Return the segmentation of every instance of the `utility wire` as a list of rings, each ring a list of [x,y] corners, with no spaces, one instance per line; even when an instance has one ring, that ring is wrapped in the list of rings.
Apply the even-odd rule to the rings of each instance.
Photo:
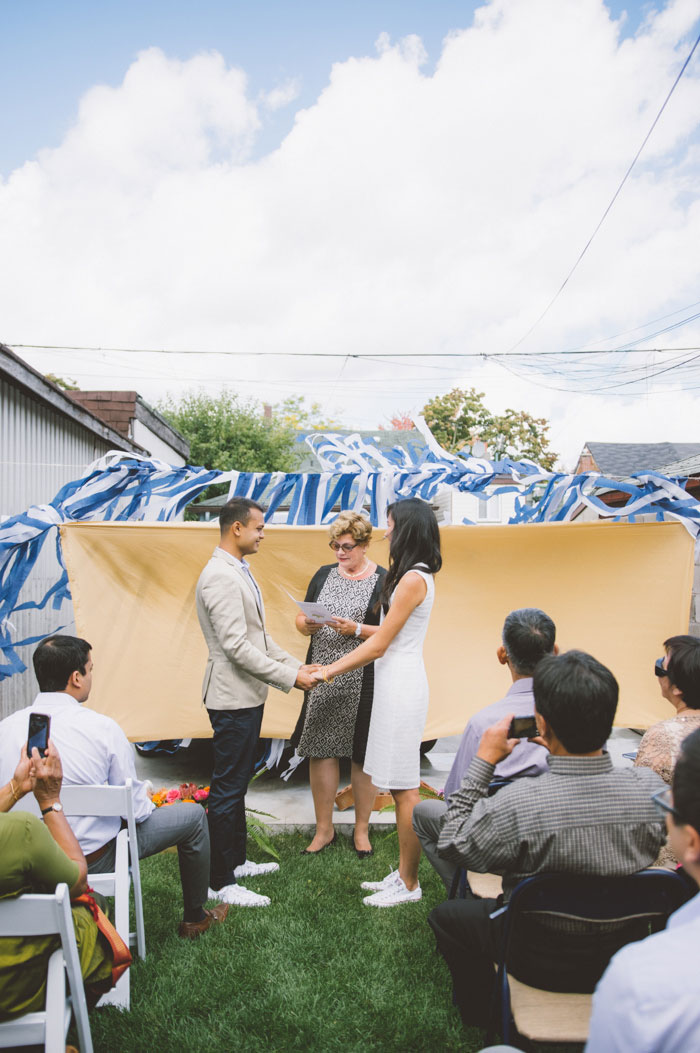
[[[198,355],[236,357],[253,357],[262,358],[273,357],[318,359],[323,358],[338,358],[365,361],[378,361],[391,358],[456,359],[476,358],[499,361],[506,355],[513,358],[556,356],[580,356],[630,354],[669,353],[700,350],[700,347],[666,347],[636,348],[580,349],[545,351],[509,352],[382,352],[369,355],[349,352],[243,351],[235,351],[190,349],[180,350],[162,348],[155,349],[63,345],[42,345],[9,343],[10,348],[44,350],[138,354]]]
[[[555,294],[540,315],[526,333],[511,347],[507,353],[511,353],[527,339],[544,318],[561,294],[579,265],[608,215],[624,186],[665,109],[679,82],[690,62],[695,51],[700,43],[699,34],[683,65],[638,150],[599,221],[569,272]]]

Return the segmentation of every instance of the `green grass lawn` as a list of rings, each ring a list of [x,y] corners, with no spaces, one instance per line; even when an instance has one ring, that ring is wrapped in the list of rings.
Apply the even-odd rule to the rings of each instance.
[[[431,907],[444,898],[443,885],[425,860],[421,861],[422,902],[380,910],[362,905],[361,880],[382,878],[397,861],[397,841],[382,831],[373,833],[374,858],[358,861],[347,838],[315,859],[299,855],[309,839],[300,833],[278,834],[273,840],[282,860],[280,873],[245,883],[272,898],[272,906],[258,910],[231,907],[227,919],[192,942],[176,937],[182,907],[176,855],[167,853],[141,862],[148,957],[131,967],[132,1000],[129,1014],[110,1008],[92,1011],[91,1026],[96,1053],[191,1051],[195,1053],[305,1050],[324,1051],[477,1051],[483,1047],[483,1031],[465,1031],[452,1004],[449,972],[435,950],[434,939],[426,920]]]

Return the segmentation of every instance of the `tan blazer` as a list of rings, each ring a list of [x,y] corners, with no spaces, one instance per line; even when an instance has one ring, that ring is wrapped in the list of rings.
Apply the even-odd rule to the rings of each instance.
[[[301,662],[280,648],[265,631],[264,606],[259,611],[257,594],[238,561],[218,546],[201,574],[196,589],[197,614],[209,651],[209,655],[202,687],[202,701],[209,709],[222,710],[256,707],[265,702],[269,685],[288,692],[294,685]]]

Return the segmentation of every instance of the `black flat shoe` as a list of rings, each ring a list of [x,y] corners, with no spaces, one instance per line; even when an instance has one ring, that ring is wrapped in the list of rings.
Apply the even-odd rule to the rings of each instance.
[[[361,850],[356,847],[353,837],[353,847],[358,858],[363,859],[370,857],[374,855],[374,850],[371,846],[369,850]]]
[[[337,833],[334,832],[334,835],[331,841],[327,842],[322,848],[312,851],[307,848],[300,850],[300,854],[313,856],[319,854],[329,847],[336,844],[337,838]]]

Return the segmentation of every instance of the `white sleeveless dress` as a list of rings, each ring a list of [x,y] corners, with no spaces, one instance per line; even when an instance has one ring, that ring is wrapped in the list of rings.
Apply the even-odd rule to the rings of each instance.
[[[375,786],[386,789],[416,789],[420,782],[420,747],[429,703],[429,691],[423,658],[423,645],[434,600],[434,581],[431,573],[414,567],[408,573],[417,573],[425,580],[427,589],[425,598],[410,614],[405,624],[382,657],[374,662],[374,698],[363,771],[370,775]]]

